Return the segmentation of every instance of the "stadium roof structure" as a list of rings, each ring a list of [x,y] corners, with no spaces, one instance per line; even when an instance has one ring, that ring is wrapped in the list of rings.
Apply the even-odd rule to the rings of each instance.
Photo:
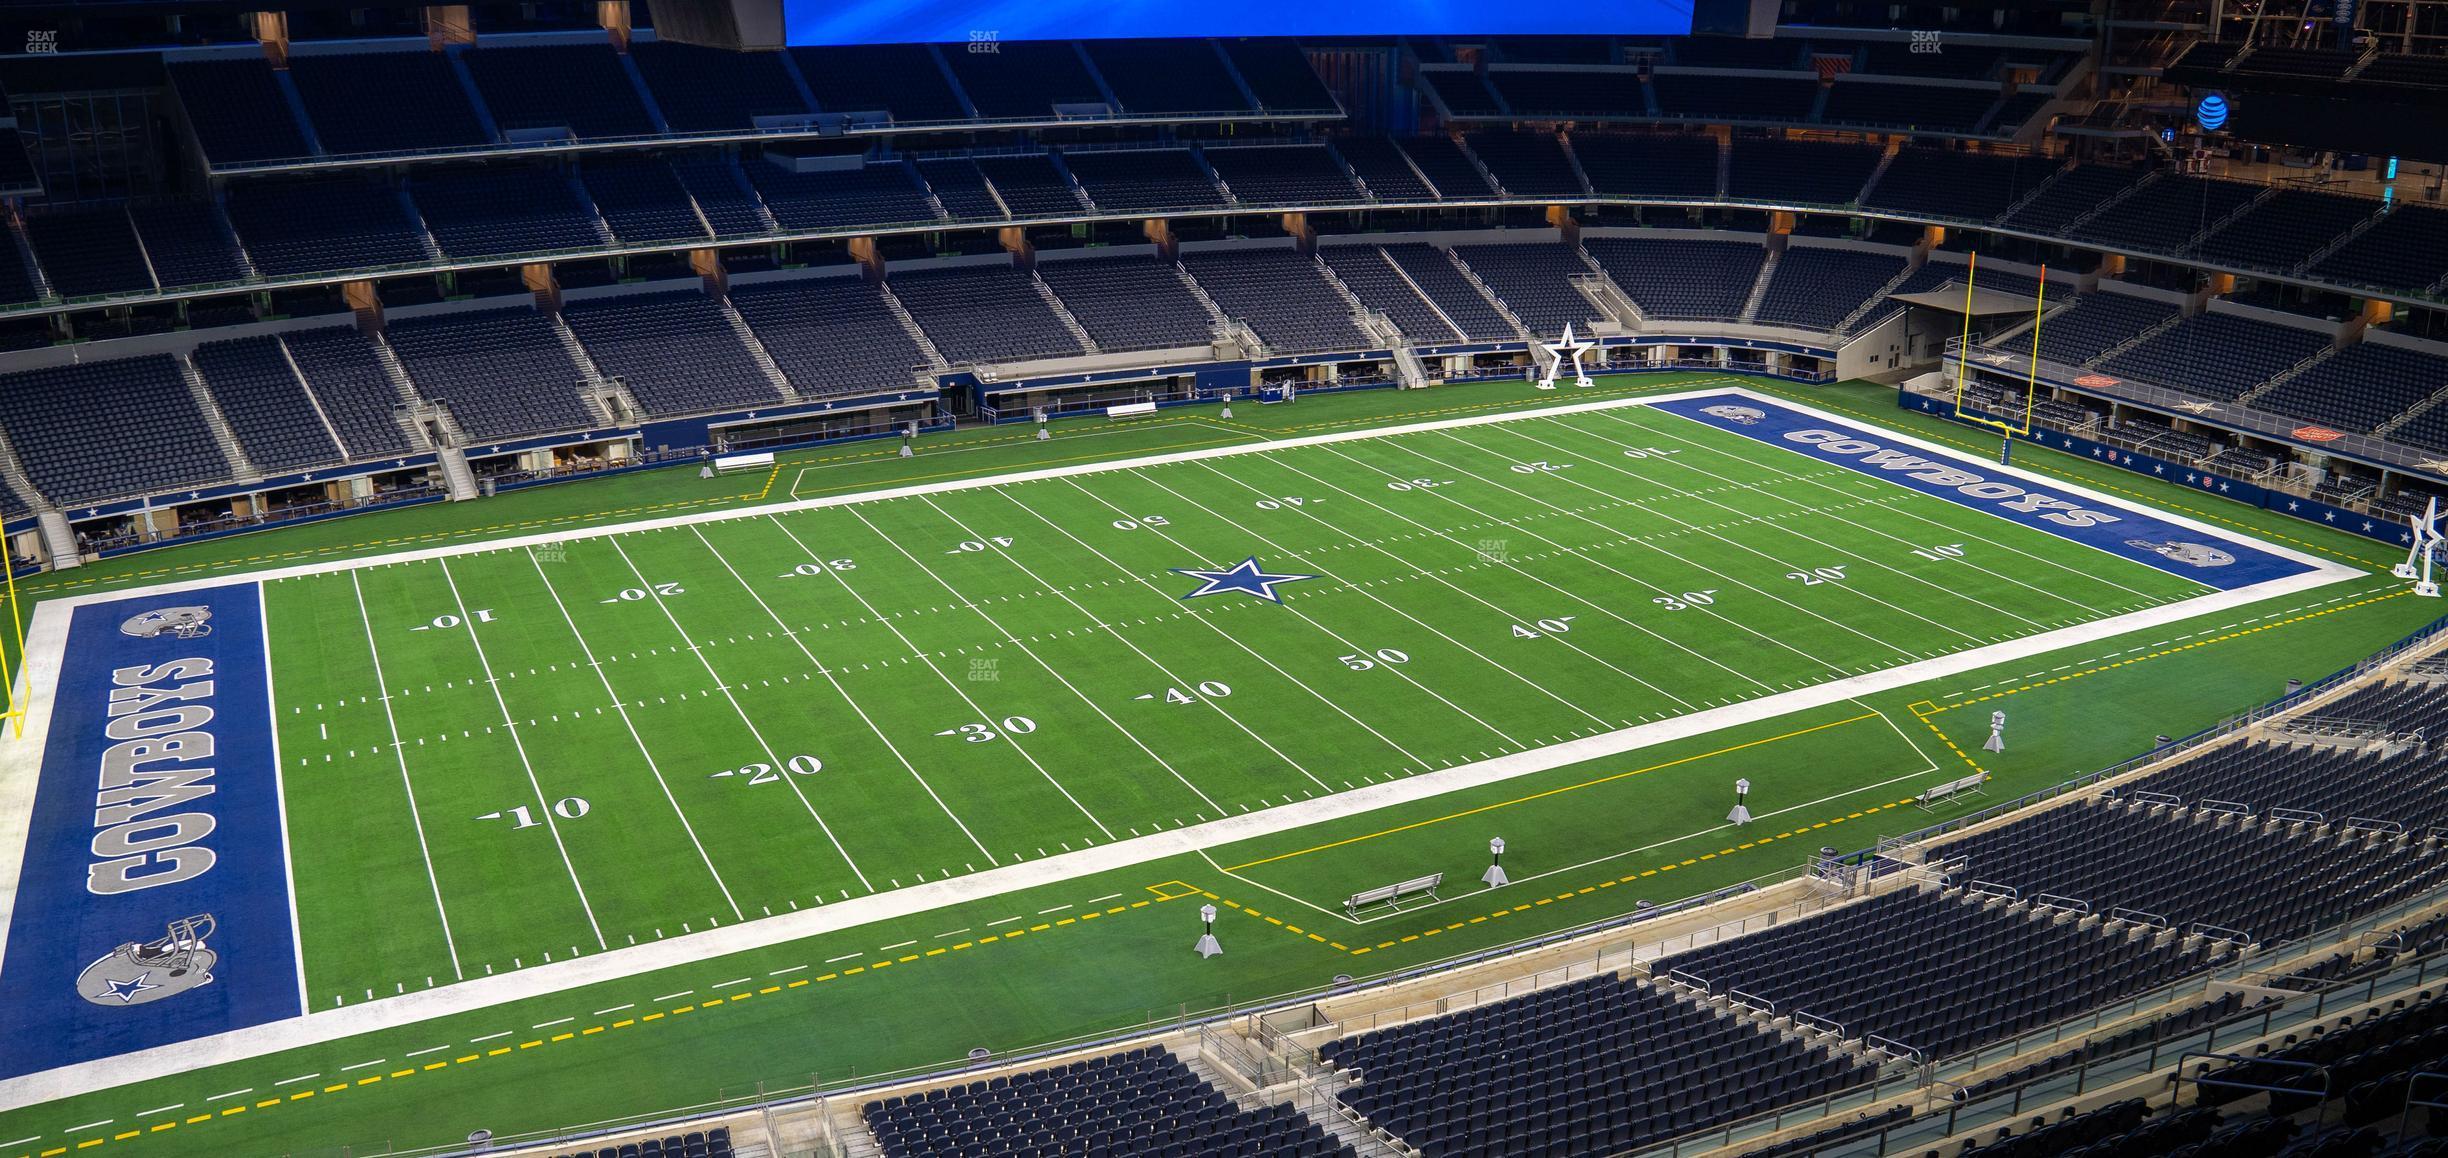
[[[1894,294],[1888,299],[1959,315],[1968,314],[1977,317],[2026,313],[2038,306],[2038,299],[2022,294],[1974,288],[1968,305],[1961,287],[1951,285],[1928,291]]]

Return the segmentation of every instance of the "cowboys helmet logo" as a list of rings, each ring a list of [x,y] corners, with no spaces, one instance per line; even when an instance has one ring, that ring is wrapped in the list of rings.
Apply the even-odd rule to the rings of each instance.
[[[1718,405],[1703,408],[1703,413],[1722,418],[1740,425],[1754,425],[1766,416],[1764,411],[1752,407],[1732,405]]]
[[[2213,568],[2231,565],[2237,560],[2231,553],[2202,544],[2180,540],[2157,541],[2142,539],[2131,539],[2126,541],[2127,546],[2154,552],[2167,558],[2199,568]]]
[[[212,610],[203,606],[184,606],[155,609],[132,617],[123,622],[121,630],[126,635],[146,639],[156,639],[168,634],[180,639],[195,639],[212,634],[209,622]]]
[[[208,913],[170,921],[162,938],[150,942],[123,944],[90,965],[77,977],[78,994],[93,1004],[116,1008],[157,1001],[210,983],[218,954],[204,944],[216,929],[215,918]]]

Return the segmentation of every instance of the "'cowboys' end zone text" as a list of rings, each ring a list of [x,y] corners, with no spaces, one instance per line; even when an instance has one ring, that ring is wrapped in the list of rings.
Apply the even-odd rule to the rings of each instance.
[[[1826,455],[1850,457],[1879,470],[1904,474],[1934,487],[1950,489],[1969,498],[1996,503],[2008,510],[2033,515],[2062,527],[2085,528],[2124,521],[2118,515],[2084,507],[2079,504],[1985,477],[1923,457],[1908,454],[1838,431],[1823,429],[1791,431],[1780,436],[1786,441],[1811,446]]]
[[[2220,590],[2231,591],[2316,570],[2316,563],[2205,527],[2182,522],[2070,486],[2050,486],[2040,477],[2008,467],[1992,468],[1909,437],[1840,421],[1829,415],[1742,391],[1655,400],[1651,408],[1995,516]]]
[[[67,617],[53,691],[38,702],[48,715],[15,892],[0,911],[0,1081],[0,1106],[32,1087],[13,1080],[68,1065],[201,1038],[303,1014],[261,593],[249,582],[76,604]],[[26,808],[23,780],[0,785],[0,797]]]
[[[214,793],[212,760],[216,751],[213,660],[191,656],[162,663],[126,666],[112,672],[104,734],[112,743],[101,755],[86,888],[97,895],[112,895],[193,880],[210,871],[218,859],[213,848],[203,843],[218,827],[214,814],[196,806]]]

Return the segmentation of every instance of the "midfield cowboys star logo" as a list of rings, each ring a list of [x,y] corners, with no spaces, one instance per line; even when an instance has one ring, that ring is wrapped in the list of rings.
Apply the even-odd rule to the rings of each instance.
[[[1227,570],[1171,569],[1175,572],[1203,580],[1199,588],[1181,597],[1185,600],[1222,593],[1238,591],[1281,604],[1283,600],[1276,590],[1279,585],[1318,577],[1313,575],[1268,573],[1262,570],[1253,556]]]

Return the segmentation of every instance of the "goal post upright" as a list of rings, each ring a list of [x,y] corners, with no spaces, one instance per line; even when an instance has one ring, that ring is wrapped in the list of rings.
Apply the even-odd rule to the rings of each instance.
[[[22,609],[18,595],[13,564],[0,560],[0,568],[6,569],[5,596],[9,609],[11,625],[9,639],[14,641],[19,659],[13,670],[6,641],[0,641],[0,693],[8,697],[7,711],[0,713],[0,720],[8,721],[15,737],[22,740],[32,692],[30,674],[23,697],[18,694],[15,672],[23,671],[26,639]]]

